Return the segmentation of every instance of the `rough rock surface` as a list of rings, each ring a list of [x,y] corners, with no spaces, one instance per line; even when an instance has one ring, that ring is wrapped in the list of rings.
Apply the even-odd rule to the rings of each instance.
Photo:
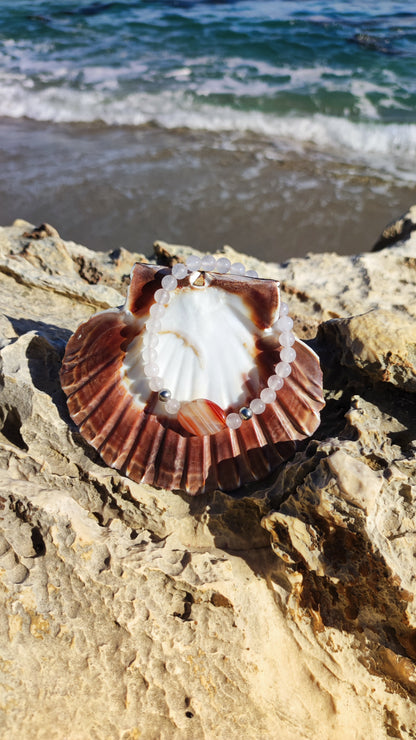
[[[0,723],[3,739],[177,739],[346,740],[416,737],[416,377],[416,235],[392,247],[350,258],[327,253],[272,266],[243,258],[263,275],[279,278],[300,336],[311,339],[322,360],[327,403],[317,435],[269,479],[232,496],[220,493],[194,498],[135,484],[107,467],[82,439],[68,416],[57,376],[66,341],[77,325],[95,312],[122,303],[132,262],[143,257],[118,250],[104,255],[62,240],[51,226],[36,228],[22,221],[0,231],[0,579]],[[157,244],[159,259],[186,254],[189,248]],[[234,260],[239,255],[227,246],[224,251]]]
[[[416,206],[412,206],[409,211],[396,220],[388,224],[383,230],[377,241],[373,247],[373,251],[378,251],[387,247],[404,241],[408,239],[416,229]]]

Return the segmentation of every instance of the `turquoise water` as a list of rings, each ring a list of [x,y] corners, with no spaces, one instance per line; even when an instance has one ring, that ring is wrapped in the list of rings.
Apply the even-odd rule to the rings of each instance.
[[[184,126],[203,130],[250,131],[282,138],[291,147],[308,141],[325,150],[339,149],[345,157],[360,158],[382,166],[382,157],[391,156],[402,174],[413,168],[416,151],[416,12],[410,12],[411,2],[374,2],[366,9],[354,2],[280,2],[256,0],[249,2],[84,2],[14,2],[3,0],[0,9],[0,115],[58,122],[101,121],[109,125],[142,125],[152,121],[165,128]]]
[[[113,200],[113,224],[128,219],[130,230],[136,229],[133,200],[140,196],[147,238],[156,222],[163,231],[153,235],[184,242],[195,239],[195,208],[200,214],[199,226],[205,231],[203,204],[223,222],[217,238],[245,245],[242,220],[257,197],[251,220],[263,229],[269,251],[283,218],[296,228],[289,214],[292,200],[301,193],[309,230],[312,210],[321,205],[341,215],[350,206],[357,214],[371,195],[380,197],[380,209],[386,220],[399,214],[386,212],[386,204],[409,206],[414,198],[416,154],[416,15],[410,2],[346,2],[253,0],[206,2],[148,2],[137,0],[112,2],[3,0],[0,4],[0,163],[8,175],[7,189],[0,186],[0,219],[26,214],[29,218],[58,219],[57,226],[76,223],[76,209],[89,209],[88,219],[101,218],[105,205],[93,210],[94,193],[85,190],[93,175],[100,176],[117,192]],[[66,198],[67,223],[54,198]],[[318,236],[308,248],[323,248]],[[87,226],[78,237],[89,241]],[[154,202],[166,203],[161,215]],[[218,186],[226,175],[230,187]],[[392,195],[387,188],[406,188]],[[101,151],[101,171],[96,161]],[[124,237],[131,248],[134,240]]]

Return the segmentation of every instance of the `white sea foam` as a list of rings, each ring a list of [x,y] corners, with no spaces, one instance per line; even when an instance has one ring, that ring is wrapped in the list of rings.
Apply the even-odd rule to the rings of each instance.
[[[21,74],[0,78],[0,116],[55,122],[88,122],[101,121],[108,125],[129,125],[138,126],[153,122],[168,129],[181,127],[216,132],[252,132],[269,137],[273,140],[284,140],[286,146],[300,147],[309,145],[334,154],[346,162],[357,162],[406,180],[414,181],[416,169],[416,124],[406,123],[355,122],[345,118],[315,114],[309,117],[293,116],[283,116],[251,110],[244,111],[197,101],[191,96],[178,91],[165,91],[159,94],[137,92],[117,95],[116,91],[94,87],[80,90],[64,86],[45,87],[41,90]]]

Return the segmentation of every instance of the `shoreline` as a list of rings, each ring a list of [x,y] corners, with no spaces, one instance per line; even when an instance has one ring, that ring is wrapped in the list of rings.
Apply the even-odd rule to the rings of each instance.
[[[109,250],[121,246],[131,251],[148,253],[154,241],[162,237],[172,243],[191,244],[201,251],[215,252],[227,243],[237,250],[269,262],[280,262],[312,252],[336,251],[339,255],[367,251],[379,236],[380,226],[406,211],[414,200],[414,185],[391,181],[363,167],[337,162],[334,157],[309,147],[290,152],[287,143],[252,134],[239,135],[182,129],[168,130],[149,125],[140,128],[79,124],[40,123],[28,120],[1,118],[0,123],[0,159],[4,173],[0,190],[0,223],[11,223],[20,216],[36,224],[46,221],[54,225],[63,238],[75,240],[95,250]]]

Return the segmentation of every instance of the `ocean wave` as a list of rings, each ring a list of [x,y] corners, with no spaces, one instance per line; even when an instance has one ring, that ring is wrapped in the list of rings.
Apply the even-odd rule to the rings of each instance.
[[[284,116],[253,110],[240,110],[227,106],[214,105],[178,91],[164,91],[158,94],[141,92],[125,94],[95,88],[79,90],[62,86],[36,89],[31,81],[21,75],[16,75],[14,79],[0,80],[0,116],[58,123],[86,123],[101,122],[110,126],[141,126],[152,123],[167,129],[184,128],[214,132],[250,132],[283,141],[289,147],[313,146],[320,150],[334,154],[346,162],[366,164],[380,171],[410,181],[415,179],[416,151],[416,123],[387,123],[358,121],[317,113],[309,116],[289,115]]]

